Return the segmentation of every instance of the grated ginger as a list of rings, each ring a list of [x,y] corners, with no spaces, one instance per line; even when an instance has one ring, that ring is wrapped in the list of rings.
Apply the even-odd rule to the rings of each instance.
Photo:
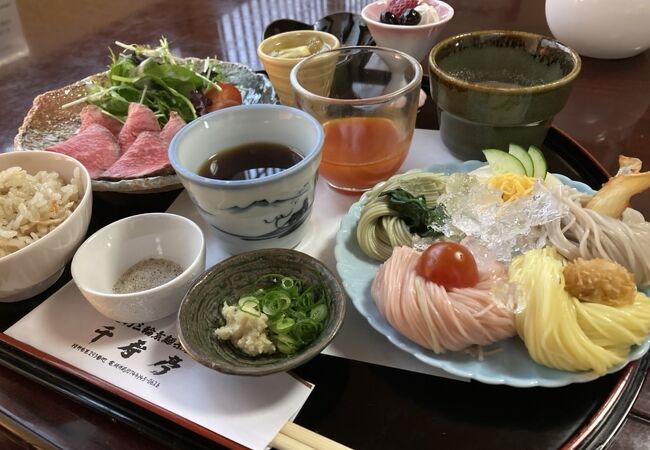
[[[566,265],[563,272],[565,279],[565,290],[581,301],[616,306],[633,304],[637,290],[633,275],[627,271],[624,267],[617,263],[600,258],[590,260],[578,259]]]
[[[222,309],[222,314],[227,324],[215,330],[215,334],[219,339],[226,340],[230,340],[233,345],[245,353],[251,356],[273,353],[276,349],[274,345],[269,339],[266,332],[268,328],[268,317],[262,312],[258,317],[241,310],[236,306],[224,305]]]

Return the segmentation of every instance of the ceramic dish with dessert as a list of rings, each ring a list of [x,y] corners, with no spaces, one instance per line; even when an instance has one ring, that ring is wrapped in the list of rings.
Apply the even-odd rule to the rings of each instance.
[[[447,23],[453,18],[454,10],[450,5],[438,0],[381,0],[369,4],[361,10],[361,14],[371,33],[377,45],[401,51],[410,55],[419,61],[424,62],[431,49],[436,43]]]
[[[232,105],[277,102],[274,90],[267,78],[242,64],[219,61],[213,58],[180,58],[173,56],[164,37],[157,47],[117,43],[123,50],[119,55],[112,55],[108,71],[90,76],[70,85],[38,96],[14,139],[14,151],[44,150],[69,155],[83,163],[91,175],[93,191],[106,191],[126,193],[148,193],[181,188],[180,183],[169,162],[167,155],[168,146],[175,133],[185,124],[206,113]]]

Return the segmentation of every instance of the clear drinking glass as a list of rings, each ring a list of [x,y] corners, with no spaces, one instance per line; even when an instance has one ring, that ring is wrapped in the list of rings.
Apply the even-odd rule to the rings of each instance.
[[[348,193],[359,193],[367,190],[396,173],[406,157],[410,146],[415,125],[422,74],[422,69],[418,61],[404,53],[388,48],[359,46],[342,48],[314,55],[302,61],[292,69],[290,79],[298,107],[314,116],[323,125],[325,136],[319,173],[333,188]]]

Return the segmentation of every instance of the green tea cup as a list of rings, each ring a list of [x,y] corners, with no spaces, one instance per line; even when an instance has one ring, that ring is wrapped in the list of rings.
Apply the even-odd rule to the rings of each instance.
[[[468,33],[448,38],[435,46],[429,56],[429,65],[431,96],[437,107],[439,123],[442,140],[454,155],[462,159],[483,159],[481,150],[487,148],[498,148],[507,149],[508,144],[515,143],[524,146],[541,145],[554,117],[566,104],[573,82],[579,73],[581,62],[577,52],[551,38],[526,32],[492,30]]]

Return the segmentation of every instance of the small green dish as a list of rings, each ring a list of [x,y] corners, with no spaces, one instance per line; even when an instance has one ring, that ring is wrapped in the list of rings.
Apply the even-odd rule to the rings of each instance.
[[[294,250],[284,249],[264,249],[244,253],[228,258],[209,269],[197,279],[182,300],[178,315],[178,334],[182,346],[193,359],[208,367],[224,373],[239,375],[260,376],[289,370],[305,363],[320,353],[332,340],[342,325],[345,314],[347,298],[338,280],[324,264],[310,256]],[[315,340],[292,355],[277,353],[252,357],[242,352],[227,340],[219,340],[213,331],[226,323],[221,313],[224,303],[235,304],[242,295],[250,292],[250,288],[260,277],[270,273],[277,273],[298,278],[309,284],[323,283],[329,294],[328,317],[320,334]]]
[[[565,105],[574,80],[580,72],[581,62],[577,53],[554,39],[531,33],[498,30],[473,32],[452,37],[437,44],[432,50],[429,56],[430,87],[433,100],[437,107],[442,140],[454,155],[462,159],[483,159],[481,150],[487,148],[507,148],[511,142],[525,147],[541,145],[554,117]]]

